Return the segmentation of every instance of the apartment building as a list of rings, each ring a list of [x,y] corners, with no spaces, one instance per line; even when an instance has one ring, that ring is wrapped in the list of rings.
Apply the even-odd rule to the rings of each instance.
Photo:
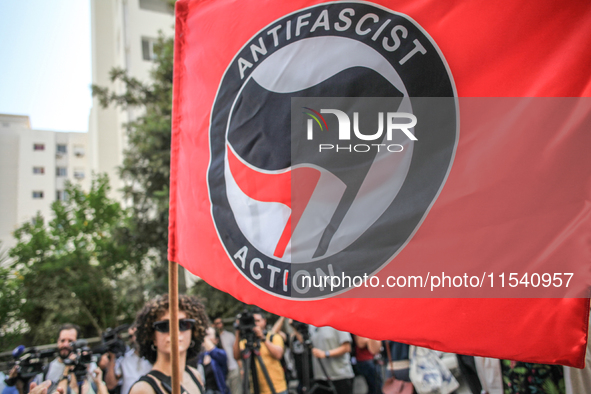
[[[126,70],[128,74],[143,81],[148,81],[154,58],[153,47],[160,31],[167,36],[174,35],[174,12],[168,0],[91,0],[92,58],[92,83],[122,93],[125,88],[120,84],[110,82],[109,72],[115,67]],[[117,169],[122,163],[126,140],[123,124],[138,115],[132,110],[121,110],[111,107],[104,110],[94,98],[89,121],[90,165],[94,171],[108,174],[112,187],[111,197],[122,198],[118,191],[122,186]]]
[[[31,129],[29,116],[0,114],[0,237],[3,247],[8,248],[14,245],[13,231],[23,223],[33,218],[38,211],[46,218],[51,218],[51,205],[54,201],[67,199],[65,192],[66,181],[81,185],[85,190],[90,188],[90,172],[88,160],[88,133],[60,132]]]

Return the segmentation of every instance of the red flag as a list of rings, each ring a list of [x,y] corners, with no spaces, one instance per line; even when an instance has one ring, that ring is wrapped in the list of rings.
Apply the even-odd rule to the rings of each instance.
[[[562,3],[554,0],[450,3],[411,0],[364,2],[275,1],[177,1],[174,82],[169,257],[213,285],[247,303],[318,326],[327,325],[367,337],[394,340],[456,353],[583,367],[587,337],[591,215],[591,167],[589,157],[591,114],[591,6],[585,1]]]

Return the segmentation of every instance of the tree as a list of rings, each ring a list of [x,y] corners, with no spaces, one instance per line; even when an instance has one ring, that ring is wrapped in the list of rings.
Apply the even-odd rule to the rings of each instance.
[[[200,279],[189,291],[189,293],[198,296],[202,301],[210,318],[220,317],[225,318],[230,317],[234,317],[243,310],[247,305],[237,300],[229,294],[221,291],[213,287],[204,281]]]
[[[132,213],[127,242],[133,245],[139,254],[151,253],[154,258],[155,281],[149,291],[154,294],[167,292],[167,284],[168,210],[170,165],[173,54],[173,40],[160,36],[154,47],[154,52],[156,56],[151,74],[151,82],[145,83],[127,75],[124,70],[115,68],[111,72],[111,81],[121,81],[125,87],[123,94],[117,94],[104,87],[92,85],[93,95],[99,98],[100,104],[104,107],[113,104],[123,109],[132,108],[138,109],[142,114],[126,124],[128,142],[120,172],[121,176],[125,183],[124,197],[132,202],[131,208]],[[179,280],[185,279],[183,275],[179,275]]]
[[[122,82],[125,87],[123,93],[114,92],[104,87],[93,85],[92,90],[102,106],[116,105],[122,109],[135,108],[141,115],[126,124],[128,146],[124,153],[123,164],[120,169],[121,176],[126,185],[123,190],[124,196],[132,202],[132,213],[127,243],[135,245],[138,254],[145,253],[154,256],[153,268],[155,273],[155,281],[148,290],[150,294],[167,293],[167,274],[168,228],[172,102],[173,62],[173,39],[160,36],[154,47],[155,59],[150,82],[142,82],[130,76],[122,69],[111,69],[111,82]],[[209,286],[201,280],[190,293],[197,294],[202,291],[208,303],[208,313],[233,314],[242,304],[230,296]],[[179,266],[179,292],[186,292],[183,269]]]
[[[52,219],[48,221],[39,214],[32,221],[24,223],[14,234],[18,243],[9,251],[13,260],[4,276],[7,289],[19,289],[12,293],[2,295],[4,300],[19,301],[5,312],[15,321],[25,322],[29,329],[24,338],[27,344],[46,343],[53,340],[58,326],[66,322],[71,322],[81,325],[83,336],[96,336],[108,327],[112,327],[131,320],[144,301],[142,287],[125,289],[132,297],[117,297],[119,277],[135,273],[136,278],[142,278],[142,257],[130,245],[120,242],[128,232],[129,213],[116,202],[107,197],[109,188],[107,176],[93,177],[90,190],[87,194],[78,186],[67,185],[68,201],[57,201],[52,204]]]
[[[17,273],[6,266],[9,262],[7,251],[0,241],[0,283],[3,283],[0,287],[0,349],[8,349],[18,345],[21,338],[20,332],[23,328],[23,322],[18,320],[15,311],[20,302],[20,290],[17,279]]]

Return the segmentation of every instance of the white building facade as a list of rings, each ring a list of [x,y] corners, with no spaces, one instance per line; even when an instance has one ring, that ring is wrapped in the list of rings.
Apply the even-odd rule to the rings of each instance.
[[[0,114],[0,239],[4,248],[8,249],[14,245],[13,231],[25,222],[31,220],[39,212],[47,219],[51,219],[51,205],[54,201],[66,199],[65,190],[67,181],[80,185],[86,191],[90,186],[90,171],[88,157],[88,133],[60,132],[31,129],[29,116],[7,115]]]
[[[92,83],[107,88],[118,93],[124,93],[124,85],[110,82],[110,70],[116,67],[126,70],[129,75],[143,81],[148,81],[150,71],[153,66],[153,46],[160,32],[170,38],[174,33],[174,11],[167,0],[91,0],[92,58]],[[117,168],[123,163],[123,152],[126,146],[126,135],[123,124],[136,116],[132,110],[123,111],[112,107],[103,110],[96,97],[93,102],[89,122],[89,131],[91,151],[89,153],[91,168],[96,172],[108,174],[112,188],[111,196],[120,199],[121,195],[117,191],[123,186]]]

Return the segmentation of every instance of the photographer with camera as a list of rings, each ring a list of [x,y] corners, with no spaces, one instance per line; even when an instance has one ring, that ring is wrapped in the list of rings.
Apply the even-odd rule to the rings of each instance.
[[[75,374],[73,373],[75,365],[70,363],[76,359],[76,354],[72,353],[73,345],[78,339],[80,327],[73,324],[65,324],[59,327],[57,345],[58,357],[49,363],[42,374],[37,375],[34,382],[39,386],[43,381],[50,380],[53,382],[52,388],[59,387],[63,388],[67,394],[72,390],[78,391],[78,386]]]
[[[116,353],[118,350],[116,345],[109,348],[107,353],[109,359],[106,371],[105,380],[108,390],[113,390],[118,386],[120,381],[122,381],[120,394],[128,394],[133,384],[138,381],[140,377],[148,373],[152,368],[152,364],[147,360],[139,355],[139,347],[136,340],[136,335],[137,327],[134,325],[128,329],[130,349],[125,352],[125,347],[119,351],[124,354],[117,357]],[[111,342],[117,344],[113,339],[105,341],[108,345]]]
[[[311,386],[309,380],[313,377],[311,347],[309,328],[308,324],[303,323],[295,320],[290,319],[289,324],[293,329],[290,337],[291,351],[293,355],[294,364],[298,380],[297,393],[302,394],[310,390]]]
[[[102,380],[102,372],[92,361],[92,353],[85,340],[78,340],[79,334],[79,326],[72,324],[64,324],[59,328],[57,345],[58,357],[49,363],[42,373],[35,377],[34,385],[39,387],[49,382],[48,392],[52,393],[56,390],[65,394],[85,394],[89,393],[104,394],[108,394],[106,386]]]
[[[26,379],[19,375],[19,365],[14,365],[16,366],[12,367],[5,381],[6,387],[3,389],[2,394],[27,394],[27,389],[28,383],[30,379]]]
[[[354,374],[350,360],[350,356],[352,339],[351,334],[337,330],[328,326],[323,327],[311,328],[311,335],[313,362],[313,366],[315,382],[321,386],[314,393],[353,394],[353,384]]]
[[[239,360],[244,359],[243,364],[249,365],[256,370],[252,387],[253,394],[287,394],[287,386],[283,369],[280,362],[284,352],[283,340],[279,335],[275,335],[266,332],[267,321],[260,310],[252,313],[246,311],[238,317],[236,324],[236,340],[233,347],[234,359]],[[248,362],[246,358],[251,357],[251,353],[257,355],[255,363]],[[247,385],[249,380],[249,376],[242,376]],[[268,384],[265,372],[267,372],[272,388]],[[248,390],[244,390],[243,394],[247,394]]]
[[[2,394],[25,394],[28,392],[29,382],[43,371],[43,358],[53,357],[55,350],[38,351],[35,347],[27,349],[22,344],[12,351],[12,356],[14,360],[14,364],[6,378],[1,383],[5,384]]]

